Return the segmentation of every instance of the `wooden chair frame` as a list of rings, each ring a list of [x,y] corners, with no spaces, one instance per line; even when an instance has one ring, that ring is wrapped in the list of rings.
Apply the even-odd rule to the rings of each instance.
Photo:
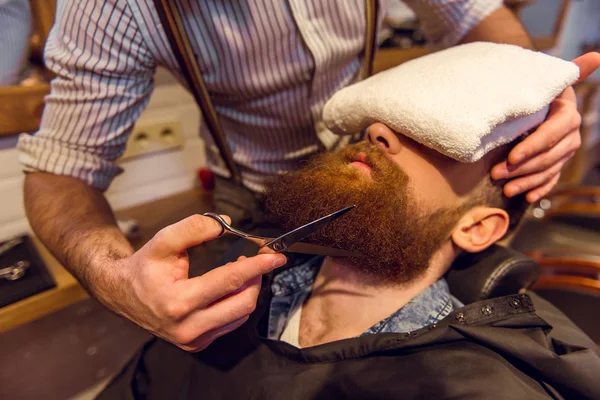
[[[540,249],[527,254],[537,262],[541,270],[541,277],[533,286],[533,290],[538,289],[570,289],[587,291],[597,295],[600,295],[600,248],[598,252],[584,252],[574,249],[556,249]]]
[[[563,187],[552,194],[547,198],[551,203],[551,207],[545,212],[544,219],[551,219],[556,216],[575,215],[588,215],[600,217],[600,188],[594,187],[577,187],[565,188]]]

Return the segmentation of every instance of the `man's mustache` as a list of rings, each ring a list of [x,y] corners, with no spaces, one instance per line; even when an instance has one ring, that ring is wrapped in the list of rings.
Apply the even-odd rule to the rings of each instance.
[[[382,148],[367,141],[363,141],[358,143],[347,146],[338,153],[339,159],[345,163],[350,163],[358,160],[364,163],[370,167],[374,178],[380,173],[394,169],[398,170],[405,175],[405,171],[392,161],[386,154]],[[359,155],[364,155],[364,157],[360,157]]]

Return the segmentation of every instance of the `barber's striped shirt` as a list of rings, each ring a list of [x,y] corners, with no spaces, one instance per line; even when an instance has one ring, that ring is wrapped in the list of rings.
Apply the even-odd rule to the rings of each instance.
[[[260,190],[265,177],[296,168],[301,160],[319,151],[343,146],[350,139],[337,137],[326,129],[321,122],[322,107],[333,93],[356,80],[362,63],[366,25],[364,0],[251,0],[247,1],[197,0],[179,0],[178,4],[183,15],[183,21],[223,127],[246,186],[254,190]],[[57,20],[47,43],[45,54],[48,67],[57,74],[48,97],[40,129],[34,136],[21,135],[18,146],[26,170],[38,170],[77,177],[104,191],[121,170],[114,162],[122,153],[132,126],[146,105],[153,88],[153,73],[159,64],[178,74],[178,68],[151,0],[59,0]],[[457,43],[465,33],[502,4],[501,0],[404,0],[416,12],[427,36],[434,45],[447,46]],[[208,158],[212,168],[219,174],[227,174],[220,163],[210,136],[203,132],[209,151]],[[380,0],[379,26],[390,0]]]
[[[31,34],[31,19],[29,0],[0,0],[0,86],[12,85],[16,85],[24,78],[23,74],[27,69],[27,61],[29,53],[29,42]]]

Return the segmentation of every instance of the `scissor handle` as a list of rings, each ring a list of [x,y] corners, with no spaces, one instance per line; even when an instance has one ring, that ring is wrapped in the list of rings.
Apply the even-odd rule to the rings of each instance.
[[[231,226],[218,214],[210,212],[208,212],[201,215],[212,218],[219,222],[222,228],[222,230],[218,237],[222,236],[225,233],[230,233],[238,236],[244,238],[251,238],[263,240],[266,240],[267,238],[246,233],[242,231],[236,229]]]
[[[216,220],[220,224],[221,228],[221,231],[217,237],[220,237],[225,233],[226,229],[232,229],[227,223],[220,215],[215,213],[208,212],[201,215],[208,217],[209,217]]]

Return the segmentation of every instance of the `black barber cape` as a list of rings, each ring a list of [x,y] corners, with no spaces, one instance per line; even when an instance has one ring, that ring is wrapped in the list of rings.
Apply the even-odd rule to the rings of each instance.
[[[600,359],[596,345],[557,309],[534,294],[508,296],[470,304],[453,312],[439,323],[408,334],[376,334],[339,341],[304,349],[298,349],[284,342],[264,339],[270,300],[270,278],[265,277],[257,308],[247,323],[235,331],[218,339],[201,353],[188,353],[166,342],[156,339],[146,344],[114,379],[98,398],[105,399],[363,399],[600,399]]]

